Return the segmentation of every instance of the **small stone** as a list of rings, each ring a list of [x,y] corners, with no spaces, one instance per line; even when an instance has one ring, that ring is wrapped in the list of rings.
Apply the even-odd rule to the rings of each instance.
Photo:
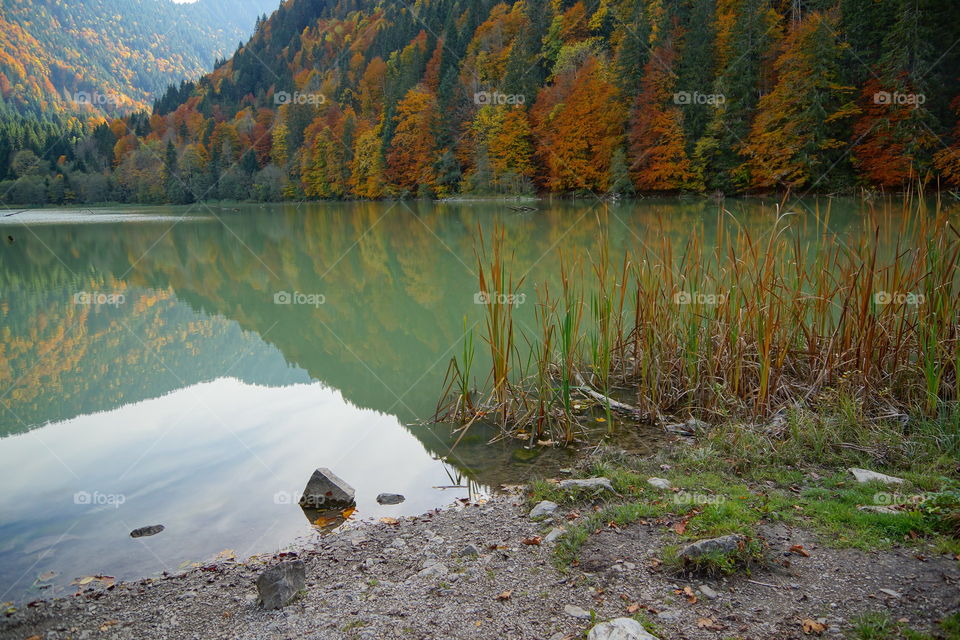
[[[704,596],[710,600],[718,599],[719,593],[714,590],[706,585],[700,585],[699,590]]]
[[[405,539],[397,537],[388,546],[395,549],[402,549],[407,547],[407,542]]]
[[[855,468],[848,469],[859,483],[878,482],[886,484],[901,484],[905,481],[903,479],[864,469]]]
[[[537,504],[530,512],[529,517],[532,519],[539,519],[553,514],[560,506],[556,503],[548,500],[544,500]]]
[[[668,490],[672,488],[671,484],[668,480],[661,478],[656,477],[652,477],[647,480],[648,484],[655,488],[663,490]]]
[[[647,632],[639,622],[631,618],[621,617],[597,625],[588,633],[587,640],[658,640],[656,637]]]
[[[882,505],[861,505],[857,507],[858,511],[870,513],[885,514],[896,514],[900,513],[897,509],[890,506]]]
[[[385,493],[380,493],[376,498],[377,502],[382,505],[393,505],[401,503],[405,501],[405,497],[401,494]]]
[[[347,508],[355,505],[355,492],[353,488],[327,468],[318,468],[313,473],[306,486],[300,501],[301,506],[316,509],[324,509]]]
[[[882,588],[878,591],[896,599],[902,598],[902,594],[890,589]]]
[[[472,544],[468,544],[460,550],[457,554],[458,557],[464,557],[479,556],[480,553],[478,548]]]
[[[584,609],[578,606],[568,604],[564,606],[565,613],[575,618],[588,620],[591,618],[591,614]]]
[[[281,563],[266,570],[258,577],[256,584],[259,595],[259,604],[265,609],[279,609],[289,603],[301,590],[305,589],[305,566],[302,560],[295,560]]]
[[[449,569],[443,564],[438,562],[429,565],[415,575],[420,578],[440,577],[445,576],[449,573]]]
[[[150,536],[153,536],[165,530],[165,526],[159,523],[158,525],[154,525],[138,528],[130,532],[130,537],[135,538]]]
[[[560,489],[564,490],[577,489],[583,489],[594,490],[599,489],[614,492],[611,482],[608,478],[601,477],[596,478],[580,479],[571,479],[560,481],[558,485]]]
[[[666,611],[662,611],[657,614],[657,618],[663,621],[668,622],[674,622],[680,619],[680,614],[678,611],[668,610]]]
[[[194,591],[187,591],[177,596],[177,600],[186,600],[193,599],[197,597],[197,593]]]
[[[705,554],[714,552],[727,553],[737,551],[744,540],[744,535],[733,534],[716,538],[701,540],[686,546],[677,555],[682,558],[694,558],[699,557]]]
[[[543,541],[546,543],[550,543],[555,542],[559,538],[565,533],[565,529],[561,527],[554,527],[545,537]]]

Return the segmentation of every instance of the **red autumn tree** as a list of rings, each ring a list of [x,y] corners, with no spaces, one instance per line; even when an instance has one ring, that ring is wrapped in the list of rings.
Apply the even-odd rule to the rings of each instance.
[[[387,157],[386,177],[397,192],[417,193],[421,188],[433,188],[436,183],[436,174],[433,166],[437,156],[436,142],[433,134],[436,118],[436,100],[434,94],[421,84],[408,91],[397,107],[397,112],[394,118],[396,125],[393,138]]]

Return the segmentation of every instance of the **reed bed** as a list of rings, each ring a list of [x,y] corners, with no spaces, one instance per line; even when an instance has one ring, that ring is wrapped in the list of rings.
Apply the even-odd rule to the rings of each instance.
[[[489,298],[481,341],[490,354],[491,370],[477,392],[472,374],[473,335],[466,336],[464,353],[451,364],[438,416],[466,428],[481,419],[498,425],[503,433],[552,444],[570,443],[586,424],[622,419],[658,423],[695,419],[713,422],[734,419],[761,422],[790,407],[814,407],[842,395],[875,416],[936,415],[960,397],[958,322],[960,318],[960,235],[938,205],[928,211],[921,200],[908,200],[902,212],[865,215],[861,230],[839,236],[829,231],[829,208],[801,214],[779,213],[763,233],[750,232],[722,208],[710,243],[701,228],[680,241],[663,232],[648,234],[656,240],[636,247],[614,263],[604,238],[588,265],[562,258],[558,292],[543,283],[536,287],[536,322],[520,331],[514,319],[515,305],[495,303],[517,295],[521,283],[513,283],[505,256],[503,230],[495,230],[489,252],[482,242],[477,254],[480,288]]]

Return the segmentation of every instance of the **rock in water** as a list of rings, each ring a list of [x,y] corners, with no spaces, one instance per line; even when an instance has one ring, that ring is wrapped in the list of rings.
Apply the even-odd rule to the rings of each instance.
[[[376,498],[377,502],[382,505],[393,505],[401,503],[405,501],[405,497],[401,494],[385,493],[381,493]]]
[[[346,508],[355,505],[355,492],[353,488],[327,468],[317,468],[309,480],[300,501],[300,506],[308,508],[321,509]]]
[[[875,481],[887,484],[901,484],[905,481],[903,479],[864,469],[856,468],[850,468],[849,470],[854,476],[858,483],[865,483]]]
[[[529,514],[530,519],[536,519],[551,515],[556,511],[559,505],[556,503],[548,500],[544,500],[539,503],[533,508]]]
[[[646,631],[640,623],[631,618],[621,617],[597,625],[588,633],[587,640],[658,640],[657,638]]]
[[[682,558],[696,558],[708,553],[716,552],[727,553],[737,551],[746,539],[740,535],[734,534],[715,538],[702,540],[686,546],[679,552],[678,556]]]
[[[290,602],[301,590],[305,589],[305,565],[300,559],[281,563],[264,571],[257,580],[256,585],[258,590],[260,606],[265,609],[276,609],[281,608]]]
[[[164,525],[158,524],[159,525],[154,525],[138,528],[130,532],[131,538],[136,538],[155,535],[161,532],[165,529]]]

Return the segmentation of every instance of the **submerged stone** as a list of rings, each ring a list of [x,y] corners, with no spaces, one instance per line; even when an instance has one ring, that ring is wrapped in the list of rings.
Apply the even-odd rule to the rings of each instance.
[[[401,503],[405,501],[405,497],[400,494],[386,493],[382,493],[377,496],[376,500],[379,504],[384,505],[393,505]]]
[[[158,525],[154,525],[138,528],[130,532],[130,536],[133,538],[145,537],[155,535],[161,532],[165,529],[165,525],[159,524]]]

